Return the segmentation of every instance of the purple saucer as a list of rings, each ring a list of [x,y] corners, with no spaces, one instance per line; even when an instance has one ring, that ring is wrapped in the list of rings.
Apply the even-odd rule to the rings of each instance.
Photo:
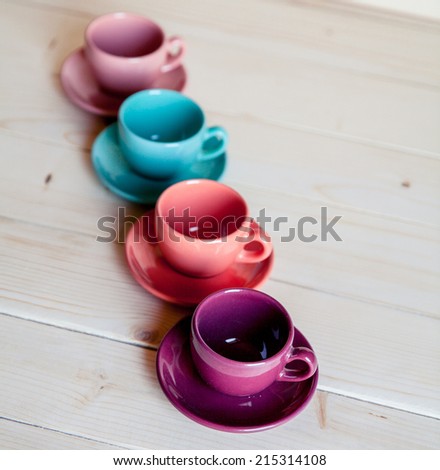
[[[159,382],[165,394],[171,403],[180,411],[189,418],[208,427],[223,431],[242,433],[266,430],[282,424],[298,415],[309,403],[316,389],[318,381],[318,371],[310,378],[302,382],[276,382],[258,394],[242,397],[229,396],[216,391],[208,386],[200,377],[193,364],[190,351],[190,318],[185,318],[169,331],[162,341],[157,354],[156,368]],[[294,346],[303,346],[311,348],[309,343],[299,330],[295,328]]]

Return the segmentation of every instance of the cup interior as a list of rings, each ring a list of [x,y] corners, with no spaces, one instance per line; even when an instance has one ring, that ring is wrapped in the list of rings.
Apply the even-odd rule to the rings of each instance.
[[[153,91],[141,92],[126,100],[122,108],[120,116],[124,123],[131,132],[142,138],[153,142],[162,143],[176,143],[190,138],[197,134],[203,126],[204,122],[204,116],[202,111],[196,103],[179,93],[154,90]]]
[[[92,42],[95,46],[105,53],[116,56],[129,58],[145,56],[157,50],[162,44],[164,40],[164,35],[160,27],[146,18],[122,13],[102,17],[97,19],[89,26],[88,35],[88,40]]]
[[[282,350],[288,340],[291,327],[287,315],[278,303],[264,294],[253,291],[243,291],[231,289],[212,296],[205,299],[197,311],[196,326],[201,337],[208,347],[221,356],[238,362],[255,362],[265,360],[275,355]]]
[[[246,219],[247,215],[247,205],[241,196],[234,190],[220,183],[208,180],[194,180],[176,184],[163,193],[158,204],[159,214],[164,218],[164,222],[178,233],[190,237],[205,240],[212,240],[225,237],[238,230]]]

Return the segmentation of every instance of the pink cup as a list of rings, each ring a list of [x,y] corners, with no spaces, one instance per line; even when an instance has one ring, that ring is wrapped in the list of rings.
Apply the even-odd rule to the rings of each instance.
[[[155,23],[145,17],[123,12],[118,12],[101,16],[93,20],[86,29],[85,36],[85,53],[97,80],[102,87],[110,92],[120,94],[130,94],[148,88],[159,75],[177,68],[181,63],[185,49],[183,40],[176,36],[166,39],[163,30]],[[176,54],[172,54],[173,49],[179,50]]]
[[[156,203],[156,228],[162,254],[175,269],[189,275],[197,277],[209,277],[222,273],[235,262],[242,263],[258,263],[269,257],[272,251],[272,244],[270,239],[250,217],[246,203],[242,197],[233,189],[216,181],[199,179],[184,181],[173,185],[163,192]]]
[[[279,302],[266,294],[252,289],[234,288],[221,290],[205,298],[197,307],[192,318],[191,329],[191,352],[194,364],[204,381],[213,388],[228,395],[243,396],[257,394],[277,381],[299,382],[309,378],[317,371],[317,360],[313,351],[309,348],[293,346],[295,330],[289,314]]]

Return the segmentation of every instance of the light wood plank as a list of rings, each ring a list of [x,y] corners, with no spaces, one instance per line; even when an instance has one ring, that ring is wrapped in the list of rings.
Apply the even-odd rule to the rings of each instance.
[[[390,308],[385,308],[328,295],[324,295],[308,289],[300,289],[277,282],[270,282],[264,289],[287,307],[297,327],[307,335],[319,355],[320,367],[322,374],[320,384],[322,389],[384,405],[408,410],[440,418],[439,408],[440,402],[436,389],[440,379],[440,354],[438,344],[440,336],[440,321]]]
[[[122,448],[110,444],[67,434],[57,431],[47,429],[37,426],[31,424],[16,422],[0,418],[0,449],[5,450],[37,450],[41,449],[50,450],[119,450]]]
[[[97,243],[93,237],[62,231],[49,230],[33,225],[21,226],[27,233],[24,239],[15,230],[16,224],[4,219],[0,225],[3,230],[9,226],[11,230],[2,234],[1,263],[1,311],[18,314],[23,317],[37,319],[71,329],[84,331],[99,336],[104,335],[116,340],[143,343],[157,346],[160,340],[171,325],[192,311],[186,308],[165,304],[149,294],[134,282],[125,260],[124,244]]]
[[[434,448],[438,442],[440,421],[322,392],[299,417],[280,427],[267,432],[248,435],[235,435],[210,430],[194,423],[181,415],[167,402],[156,380],[154,367],[155,353],[145,349],[41,325],[2,315],[0,333],[5,352],[1,357],[0,414],[13,419],[30,420],[35,424],[115,444],[138,448],[178,448],[239,449],[304,448]]]
[[[409,154],[362,143],[336,139],[332,136],[265,123],[251,115],[237,116],[222,112],[209,112],[209,121],[222,123],[229,129],[232,139],[230,156],[231,161],[229,174],[241,182],[275,188],[336,204],[348,205],[430,223],[438,223],[440,219],[438,203],[433,202],[440,200],[440,179],[439,162]],[[15,102],[12,110],[5,108],[6,115],[2,123],[4,129],[21,137],[27,136],[40,140],[81,148],[81,157],[87,160],[87,152],[96,135],[105,126],[105,121],[91,117],[71,106],[63,96],[57,78],[46,76],[51,64],[41,72],[40,62],[49,60],[39,52],[20,64],[29,69],[21,71],[18,81],[33,76],[32,88],[22,82],[25,95],[20,90],[20,96],[4,97]],[[33,141],[30,148],[19,148],[16,143],[5,140],[3,152],[13,160],[20,175],[31,164],[38,165],[34,157]],[[17,159],[17,153],[26,155],[33,163],[24,163]],[[54,33],[48,25],[46,40],[51,45]],[[23,37],[23,50],[12,59],[28,54]],[[36,104],[39,96],[42,101],[35,107],[29,110],[28,99]],[[19,7],[13,6],[9,13],[12,17]],[[17,106],[17,99],[27,101],[23,106]],[[9,82],[16,78],[3,75],[3,79]],[[16,72],[16,63],[7,69]],[[38,11],[42,22],[45,17],[42,12]],[[60,151],[52,150],[51,155],[58,155]],[[53,54],[52,47],[47,54]],[[68,51],[63,51],[64,58]]]
[[[3,267],[0,273],[0,303],[2,311],[13,315],[113,339],[120,341],[157,347],[165,332],[181,318],[193,311],[162,302],[141,289],[130,275],[123,254],[123,245],[97,243],[93,237],[3,219],[0,228],[1,232],[0,257]],[[262,288],[286,305],[298,326],[309,336],[321,359],[321,385],[325,389],[379,403],[438,417],[438,399],[435,386],[440,380],[440,356],[438,348],[440,333],[440,322],[438,318],[368,302],[367,303],[300,286],[305,277],[307,260],[300,260],[300,255],[293,250],[292,256],[287,252],[277,258],[272,279],[276,279],[283,271],[283,259],[293,279],[295,271],[299,286],[273,280]],[[421,299],[423,287],[430,291],[425,285],[408,290],[408,298]],[[314,270],[316,278],[330,260],[321,255],[325,262]],[[347,271],[346,276],[361,284],[360,278]],[[328,276],[337,276],[336,266]],[[403,295],[397,284],[395,290]]]
[[[343,242],[330,241],[325,242],[303,243],[297,239],[289,243],[281,241],[303,216],[311,216],[320,220],[321,202],[279,192],[266,187],[264,191],[253,185],[249,186],[235,177],[232,171],[226,181],[242,193],[249,203],[252,215],[257,216],[262,208],[270,218],[288,217],[289,225],[281,224],[277,233],[274,225],[267,225],[268,232],[272,234],[278,255],[274,278],[335,293],[392,305],[436,315],[440,301],[437,287],[440,261],[439,234],[435,227],[421,225],[403,220],[395,220],[375,214],[363,213],[344,207],[329,205],[328,220],[335,216],[343,216],[335,227]],[[90,166],[88,155],[81,156],[47,145],[42,148],[25,140],[19,141],[12,138],[1,141],[14,157],[11,163],[3,163],[5,170],[2,176],[0,214],[29,222],[98,236],[97,221],[102,216],[117,216],[119,204],[122,208],[127,204],[109,193],[100,185]],[[143,209],[128,205],[127,214],[141,215]],[[39,148],[40,159],[32,159],[31,148]],[[52,174],[52,180],[45,185],[47,174]],[[306,236],[311,234],[313,226],[309,226]],[[248,172],[242,165],[242,176]],[[18,193],[13,189],[18,187],[22,188]],[[284,180],[286,189],[289,182]]]
[[[356,25],[356,15],[348,18],[332,10],[328,13],[294,4],[249,1],[242,3],[239,16],[231,0],[212,16],[212,4],[195,2],[182,4],[128,2],[125,7],[164,20],[167,31],[180,33],[187,38],[189,51],[187,61],[191,76],[188,93],[196,98],[209,110],[238,115],[248,115],[313,132],[323,131],[339,138],[347,138],[391,148],[413,150],[429,155],[438,155],[440,151],[440,138],[437,131],[440,120],[439,59],[435,53],[440,42],[437,28],[378,22],[369,18]],[[121,7],[115,3],[97,1],[65,4],[68,14],[57,8],[51,16],[44,7],[37,38],[31,27],[37,24],[38,13],[33,20],[25,38],[32,37],[32,47],[25,41],[14,46],[25,56],[34,53],[29,62],[39,66],[32,75],[34,80],[48,79],[54,84],[53,72],[57,73],[69,50],[81,45],[84,28],[93,15]],[[412,60],[423,76],[427,73],[421,54],[427,54],[430,69],[435,71],[434,86],[421,87],[399,80],[391,80],[376,70],[370,71],[368,58],[388,64],[398,61],[405,70],[404,76],[411,76],[408,59],[397,58],[391,53],[383,55],[383,45],[393,44],[392,51],[410,51]],[[331,64],[342,62],[337,51],[323,57],[319,50],[328,51],[328,28],[339,37],[339,28],[348,28],[342,35],[342,43],[350,52],[343,51],[342,64],[337,68]],[[22,59],[17,67],[8,67],[3,81],[28,81],[23,75],[17,75],[21,67],[31,65]],[[13,16],[27,7],[6,5],[4,9]],[[363,38],[362,46],[352,51],[353,38]],[[18,110],[17,96],[13,94],[6,97],[10,103]],[[268,83],[276,87],[276,96],[268,90]],[[315,36],[306,33],[312,23]],[[378,33],[381,42],[370,43]],[[80,12],[80,16],[72,18],[72,10]],[[14,23],[5,23],[6,33]],[[417,37],[423,35],[423,49]],[[394,27],[393,34],[386,27]],[[306,44],[301,43],[305,34]],[[272,18],[269,22],[260,18]]]
[[[338,242],[330,238],[326,241],[317,240],[311,243],[304,243],[297,238],[289,243],[281,240],[288,235],[290,227],[296,227],[299,220],[306,215],[321,221],[321,203],[297,199],[292,196],[266,190],[264,192],[236,184],[237,188],[249,203],[252,214],[258,214],[263,207],[274,221],[277,217],[288,216],[289,226],[281,225],[279,232],[267,229],[272,234],[277,255],[273,275],[274,279],[299,285],[308,286],[332,293],[387,305],[394,305],[403,309],[438,316],[440,301],[438,289],[440,260],[439,231],[433,227],[420,227],[415,224],[355,212],[329,206],[328,215],[329,222],[333,217],[342,216],[335,227],[342,241]],[[319,234],[310,228],[306,235]]]
[[[221,123],[231,130],[231,157],[226,180],[270,189],[305,197],[336,206],[347,206],[365,211],[383,214],[391,218],[401,218],[436,225],[440,224],[440,178],[440,160],[425,158],[392,150],[387,150],[335,139],[331,137],[303,132],[257,121],[250,118],[239,118],[214,114],[212,120]]]
[[[392,14],[398,14],[407,15],[413,17],[420,17],[425,20],[440,20],[440,4],[435,0],[426,0],[422,1],[414,0],[408,0],[404,1],[396,0],[336,0],[343,4],[352,4],[357,7],[359,5],[363,7],[368,11],[373,8]]]
[[[201,3],[196,0],[188,0],[184,6],[172,0],[165,0],[159,3],[149,0],[130,0],[126,2],[127,9],[155,17],[165,25],[180,24],[183,29],[187,23],[191,23],[191,31],[197,30],[197,26],[208,25],[211,32],[215,29],[244,40],[252,38],[257,49],[261,45],[260,39],[264,39],[264,50],[273,49],[280,54],[280,43],[289,41],[289,51],[295,57],[357,72],[373,73],[391,78],[438,86],[440,56],[434,52],[439,43],[440,24],[415,18],[404,18],[390,15],[386,16],[374,9],[357,8],[350,5],[322,0],[313,0],[290,2],[283,0],[243,0],[238,8],[233,0],[223,1],[221,9],[212,9],[216,2],[206,1]],[[43,8],[46,12],[55,11],[80,18],[88,18],[110,11],[118,11],[118,1],[96,0],[92,3],[82,0],[75,2],[68,0],[61,5],[53,0],[20,0],[24,5]],[[406,47],[400,47],[403,38]]]
[[[371,212],[385,214],[389,217],[412,220],[431,225],[440,225],[440,160],[421,157],[362,145],[265,124],[250,118],[233,117],[210,112],[208,120],[212,123],[221,123],[229,130],[231,141],[228,167],[224,182],[238,182],[293,194],[336,206],[349,207]],[[86,211],[87,199],[105,200],[103,189],[91,170],[89,151],[94,138],[105,125],[104,121],[87,119],[59,120],[48,112],[46,116],[36,116],[32,119],[14,121],[13,126],[26,125],[39,141],[24,139],[18,132],[3,136],[0,145],[1,151],[9,157],[0,160],[0,174],[2,190],[5,198],[16,198],[7,205],[23,203],[26,208],[42,198],[41,188],[46,187],[45,199],[54,195],[52,190],[77,193],[78,204],[82,201],[81,211]],[[49,186],[44,183],[49,172],[54,177]],[[18,184],[24,189],[19,195],[14,189]],[[42,155],[35,159],[35,152]],[[53,143],[48,141],[52,135]]]

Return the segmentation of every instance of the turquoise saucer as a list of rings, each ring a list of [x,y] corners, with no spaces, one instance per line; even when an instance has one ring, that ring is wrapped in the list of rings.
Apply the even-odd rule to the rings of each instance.
[[[145,177],[134,171],[129,165],[121,151],[119,145],[118,128],[117,123],[113,123],[101,132],[94,141],[91,152],[93,165],[97,175],[103,185],[119,196],[132,202],[144,204],[154,204],[162,192],[171,185],[180,181],[197,178],[216,180],[220,179],[225,169],[227,157],[226,153],[212,160],[194,163],[191,167],[169,180],[156,180]]]

